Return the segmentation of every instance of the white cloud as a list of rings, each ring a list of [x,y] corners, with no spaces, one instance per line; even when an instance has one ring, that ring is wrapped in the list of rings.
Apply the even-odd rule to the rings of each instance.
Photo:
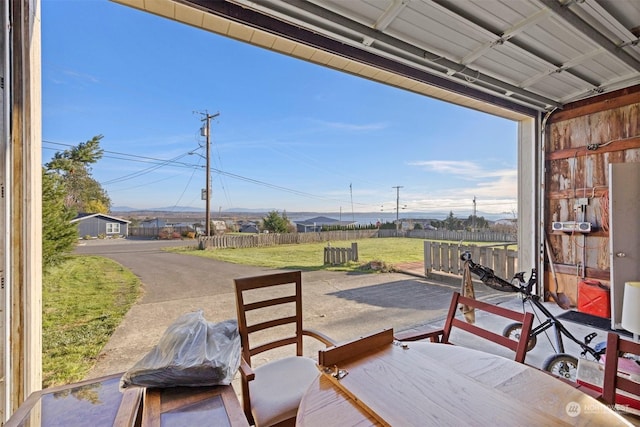
[[[62,72],[68,76],[81,81],[92,83],[100,83],[99,79],[92,75],[88,74],[81,73],[74,71],[70,70],[66,70]]]

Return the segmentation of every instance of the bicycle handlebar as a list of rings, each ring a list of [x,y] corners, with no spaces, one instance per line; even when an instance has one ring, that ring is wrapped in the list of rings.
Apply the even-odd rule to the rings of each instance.
[[[461,260],[468,262],[470,271],[474,274],[486,285],[493,289],[505,292],[514,292],[521,291],[521,289],[509,282],[495,275],[493,270],[485,266],[474,263],[469,252],[465,251],[460,256]]]

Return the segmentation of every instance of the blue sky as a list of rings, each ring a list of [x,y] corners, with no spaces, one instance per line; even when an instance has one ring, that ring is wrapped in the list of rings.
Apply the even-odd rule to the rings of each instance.
[[[104,0],[42,0],[43,162],[50,160],[53,154],[101,133],[105,157],[92,167],[93,176],[105,187],[115,207],[151,208],[177,206],[205,207],[200,194],[205,185],[204,137],[200,136],[203,112],[220,115],[211,122],[212,211],[243,208],[325,212],[396,212],[396,187],[400,185],[400,205],[409,211],[427,214],[453,211],[458,218],[470,215],[475,195],[478,212],[512,217],[516,209],[517,181],[517,123],[414,94],[311,64]]]

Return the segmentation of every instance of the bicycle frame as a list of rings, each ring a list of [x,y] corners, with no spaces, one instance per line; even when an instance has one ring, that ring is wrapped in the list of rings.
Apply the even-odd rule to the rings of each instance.
[[[597,335],[594,331],[586,336],[583,342],[576,338],[571,332],[567,330],[561,322],[542,304],[538,295],[523,293],[525,297],[523,300],[523,305],[528,300],[532,302],[538,310],[539,310],[546,316],[546,320],[542,322],[531,330],[530,336],[533,337],[539,335],[552,327],[556,345],[556,349],[558,353],[565,353],[565,350],[562,335],[563,335],[578,345],[582,348],[581,356],[585,356],[588,352],[595,360],[600,360],[602,352],[594,349],[588,345]]]
[[[528,282],[524,281],[524,272],[515,273],[514,278],[519,282],[517,286],[495,275],[492,269],[482,265],[474,263],[469,252],[464,252],[461,256],[461,260],[469,263],[470,271],[479,277],[484,284],[494,289],[509,292],[519,292],[524,296],[523,301],[523,311],[525,302],[529,301],[546,316],[545,320],[531,330],[530,337],[536,337],[552,327],[556,345],[556,353],[565,353],[563,335],[578,345],[582,348],[581,356],[585,356],[587,353],[599,361],[604,350],[599,351],[589,346],[590,341],[598,335],[595,333],[591,333],[585,337],[584,342],[579,340],[569,331],[564,326],[542,303],[540,296],[530,293],[537,281],[536,269],[532,269]]]

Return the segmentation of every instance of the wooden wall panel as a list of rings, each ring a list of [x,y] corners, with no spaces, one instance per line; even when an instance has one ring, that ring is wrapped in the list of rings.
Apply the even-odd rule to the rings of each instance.
[[[608,192],[608,163],[640,162],[640,85],[601,98],[597,97],[566,108],[550,116],[545,133],[548,139],[545,143],[546,189],[546,204],[544,216],[552,258],[556,268],[559,288],[576,303],[578,282],[591,277],[607,284],[609,275]],[[551,231],[552,222],[567,222],[572,221],[592,223],[593,231],[587,234]]]

